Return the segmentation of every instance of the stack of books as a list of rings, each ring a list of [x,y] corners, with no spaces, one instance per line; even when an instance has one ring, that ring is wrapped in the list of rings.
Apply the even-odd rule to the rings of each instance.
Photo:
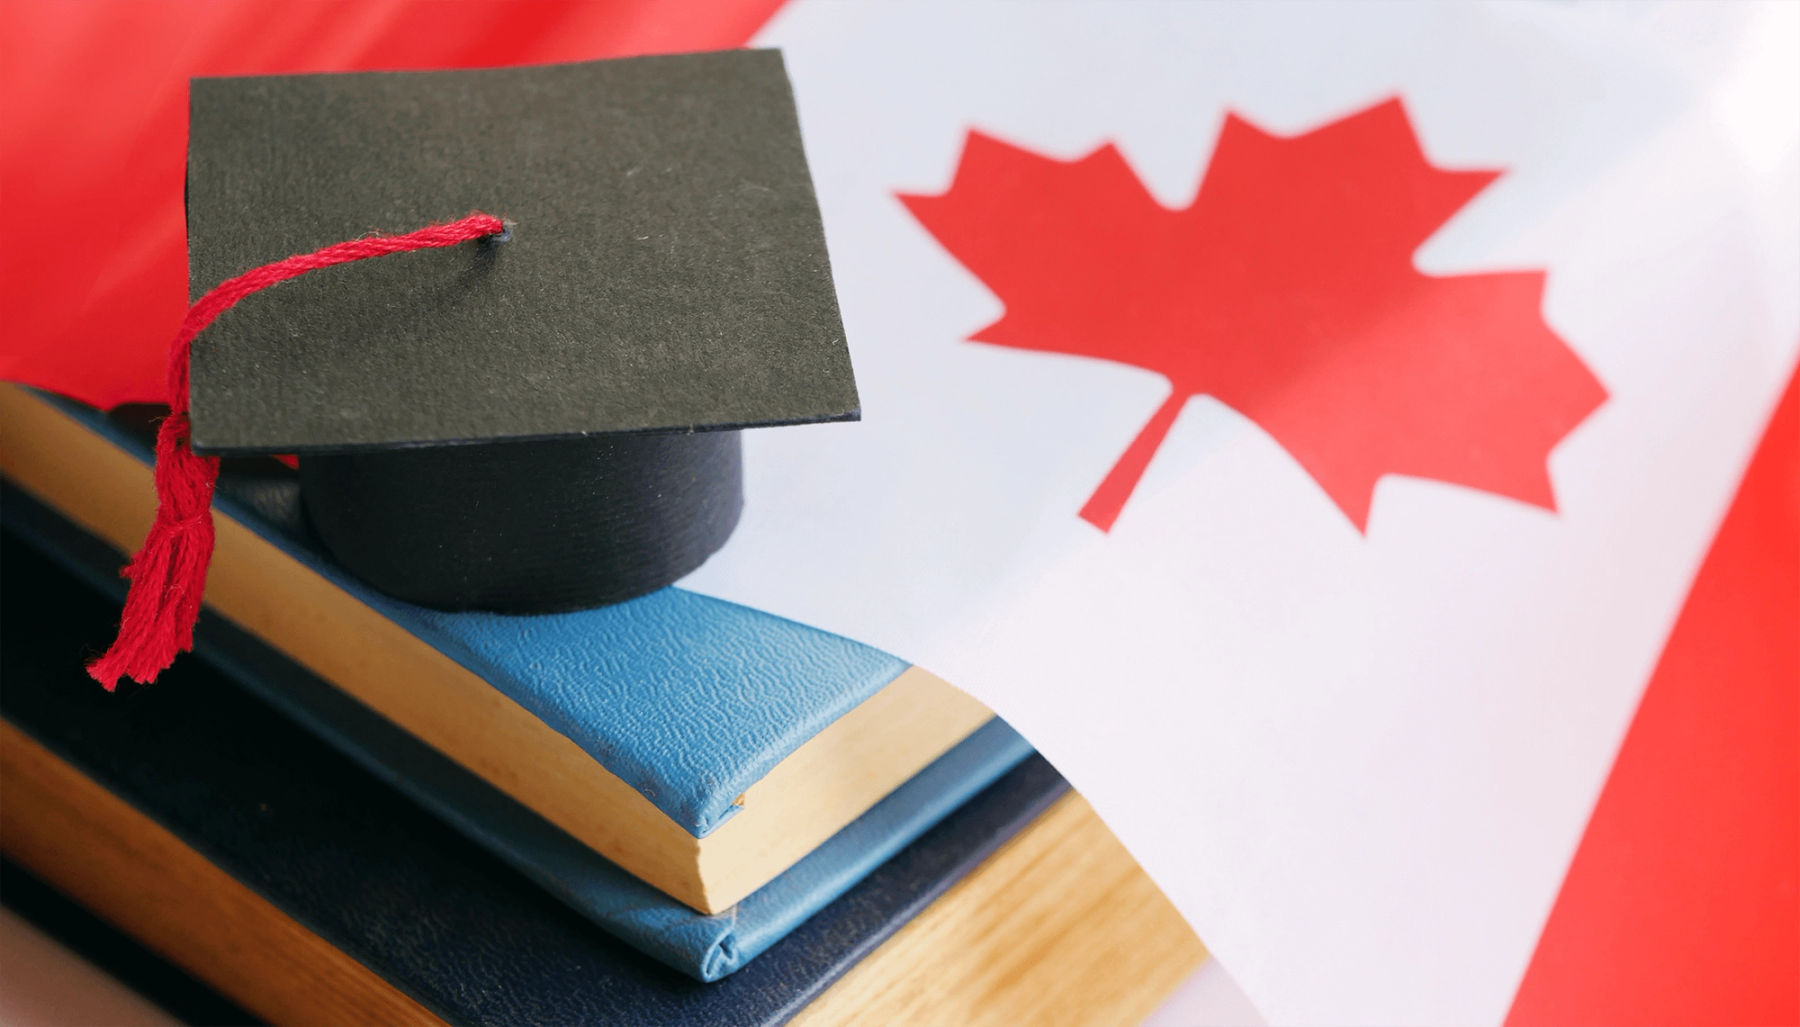
[[[672,588],[618,605],[562,614],[445,613],[405,604],[366,587],[326,556],[301,515],[295,473],[274,458],[226,460],[214,508],[219,537],[194,650],[152,686],[103,693],[82,670],[117,626],[123,563],[154,515],[147,410],[103,413],[19,386],[0,385],[0,516],[5,528],[0,760],[0,845],[6,856],[254,1014],[271,1022],[670,1023],[1135,1022],[1205,957],[1190,929],[1078,795],[1005,722],[949,684],[879,651],[769,615]]]

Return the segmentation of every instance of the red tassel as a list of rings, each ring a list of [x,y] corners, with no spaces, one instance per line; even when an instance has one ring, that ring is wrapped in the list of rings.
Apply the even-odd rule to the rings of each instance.
[[[477,213],[447,225],[435,226],[403,235],[352,240],[260,267],[219,284],[191,306],[170,348],[167,381],[170,415],[162,422],[157,436],[155,479],[158,502],[157,516],[142,548],[122,572],[131,582],[118,637],[106,653],[87,668],[91,676],[111,692],[124,675],[147,685],[183,651],[190,650],[214,543],[210,505],[218,473],[218,458],[195,455],[189,443],[189,357],[192,340],[218,316],[247,295],[310,271],[365,258],[455,244],[507,232],[507,227],[499,218]]]

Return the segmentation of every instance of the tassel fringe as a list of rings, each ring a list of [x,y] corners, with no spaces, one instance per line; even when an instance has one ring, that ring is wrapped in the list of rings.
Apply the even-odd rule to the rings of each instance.
[[[190,651],[215,539],[210,507],[220,465],[217,458],[196,455],[191,449],[188,369],[192,340],[220,314],[251,293],[308,272],[341,263],[407,251],[446,246],[494,235],[504,242],[508,228],[499,218],[477,213],[447,225],[435,226],[401,236],[361,238],[260,267],[220,284],[191,306],[170,348],[166,384],[171,412],[158,429],[154,478],[158,501],[155,521],[145,543],[121,574],[131,582],[118,637],[105,654],[88,666],[89,674],[111,692],[122,676],[147,685],[183,651]]]

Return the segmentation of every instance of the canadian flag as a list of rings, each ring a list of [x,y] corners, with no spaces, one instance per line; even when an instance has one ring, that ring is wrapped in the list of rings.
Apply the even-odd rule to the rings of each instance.
[[[1800,5],[1425,5],[793,3],[653,5],[8,5],[1,34],[7,205],[1,374],[103,404],[155,397],[162,348],[181,312],[180,133],[186,75],[520,63],[743,44],[782,47],[793,79],[864,406],[864,421],[751,435],[745,519],[730,545],[684,584],[882,646],[950,678],[1010,719],[1085,793],[1270,1021],[1281,1023],[1795,1022],[1800,1019],[1800,297]]]
[[[864,421],[748,438],[746,519],[728,548],[684,584],[880,645],[944,675],[1006,715],[1086,794],[1267,1018],[1278,1023],[1770,1022],[1800,1018],[1799,615],[1793,402],[1744,479],[1794,369],[1800,334],[1800,30],[1795,7],[1500,5],[809,4],[781,11],[755,42],[783,48],[793,77],[864,404]]]

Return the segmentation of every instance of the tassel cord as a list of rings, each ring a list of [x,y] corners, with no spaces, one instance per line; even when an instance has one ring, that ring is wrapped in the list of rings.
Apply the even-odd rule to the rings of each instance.
[[[402,235],[351,240],[252,269],[213,288],[190,307],[170,347],[165,385],[170,413],[158,428],[154,476],[159,506],[147,540],[121,574],[131,581],[118,636],[106,653],[87,667],[91,676],[111,692],[122,676],[147,685],[182,651],[190,651],[215,538],[210,508],[219,468],[218,457],[196,455],[191,449],[189,411],[189,361],[193,339],[223,312],[253,293],[314,270],[363,259],[457,244],[486,237],[507,238],[507,224],[492,216],[476,213],[449,224],[430,227]]]

